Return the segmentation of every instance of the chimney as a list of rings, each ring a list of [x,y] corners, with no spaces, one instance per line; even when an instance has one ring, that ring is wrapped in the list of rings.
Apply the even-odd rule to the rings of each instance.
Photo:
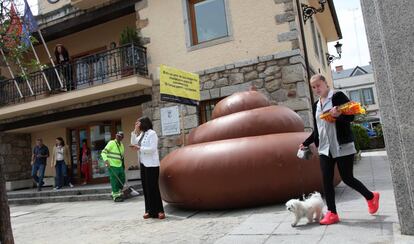
[[[340,72],[343,71],[343,65],[339,65],[341,66],[335,66],[336,72]]]

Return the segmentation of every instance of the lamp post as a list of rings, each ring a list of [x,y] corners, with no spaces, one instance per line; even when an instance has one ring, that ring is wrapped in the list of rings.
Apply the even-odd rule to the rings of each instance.
[[[315,14],[319,12],[319,13],[323,12],[325,8],[324,5],[326,2],[326,0],[319,0],[320,7],[317,9],[313,7],[306,4],[301,3],[302,11],[303,15],[304,23]]]
[[[335,56],[328,53],[326,53],[326,57],[327,59],[328,65],[332,63],[335,60],[337,60],[341,58],[342,48],[342,44],[338,42],[337,42],[334,47],[335,47],[338,54],[338,56]]]

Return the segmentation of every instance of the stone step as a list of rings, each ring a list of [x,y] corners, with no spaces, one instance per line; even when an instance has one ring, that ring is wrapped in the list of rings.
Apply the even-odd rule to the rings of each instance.
[[[110,191],[111,193],[111,188],[109,184],[105,184],[101,185],[82,186],[71,188],[66,188],[58,190],[54,190],[50,187],[43,188],[41,192],[38,192],[36,188],[32,189],[19,191],[9,192],[7,193],[9,201],[9,204],[35,204],[53,202],[66,202],[81,201],[104,200],[110,200],[111,198]],[[130,186],[142,194],[142,189],[141,182],[129,182],[129,186]]]
[[[15,205],[19,204],[23,205],[36,204],[46,203],[61,202],[67,202],[84,201],[105,200],[111,200],[111,196],[110,193],[103,193],[99,194],[77,195],[56,196],[48,197],[37,197],[19,198],[9,199],[9,204],[11,205],[15,204]]]

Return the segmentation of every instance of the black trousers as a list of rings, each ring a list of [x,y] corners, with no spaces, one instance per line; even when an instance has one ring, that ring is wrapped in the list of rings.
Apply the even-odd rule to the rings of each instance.
[[[164,212],[163,206],[160,194],[159,187],[159,167],[145,167],[141,162],[140,166],[141,172],[141,178],[144,196],[145,204],[145,213],[149,213],[150,217],[154,218],[158,218],[158,213]]]
[[[360,193],[367,200],[371,200],[373,197],[373,193],[366,188],[362,183],[353,176],[353,172],[354,154],[345,156],[334,158],[330,155],[329,157],[324,155],[320,155],[320,165],[322,173],[323,179],[324,192],[328,210],[336,214],[335,195],[334,187],[333,183],[335,163],[337,162],[339,172],[343,182],[352,188]]]

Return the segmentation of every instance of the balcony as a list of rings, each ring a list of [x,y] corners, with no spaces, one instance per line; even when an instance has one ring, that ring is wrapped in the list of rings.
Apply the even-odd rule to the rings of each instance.
[[[26,77],[17,77],[14,79],[0,81],[0,107],[8,105],[22,103],[48,97],[55,94],[60,94],[117,81],[131,76],[138,75],[146,77],[148,75],[147,64],[146,48],[134,44],[130,44],[106,51],[97,53],[72,60],[70,63],[56,66],[56,71],[53,67],[28,74]]]
[[[72,5],[80,9],[87,9],[98,6],[103,5],[109,2],[109,0],[71,0],[71,5]]]

